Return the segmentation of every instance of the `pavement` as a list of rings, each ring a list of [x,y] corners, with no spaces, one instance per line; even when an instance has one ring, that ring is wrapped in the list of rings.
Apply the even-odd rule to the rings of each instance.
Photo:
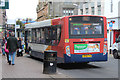
[[[2,79],[2,57],[0,52],[0,79]]]
[[[69,77],[68,76],[63,74],[58,71],[57,70],[56,74],[43,74],[43,62],[42,62],[38,60],[32,59],[26,54],[25,53],[23,57],[16,57],[15,60],[15,65],[13,66],[14,65],[9,65],[7,62],[6,56],[2,56],[0,54],[0,60],[1,58],[2,57],[2,78],[53,78],[51,79],[58,78],[71,78]]]

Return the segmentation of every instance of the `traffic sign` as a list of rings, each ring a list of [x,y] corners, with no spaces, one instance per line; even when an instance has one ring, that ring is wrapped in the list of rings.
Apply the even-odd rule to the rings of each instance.
[[[111,21],[109,24],[109,27],[112,27],[113,25],[113,23]]]
[[[9,0],[0,0],[0,9],[9,9]]]
[[[109,24],[109,29],[112,30],[113,24],[111,21]]]

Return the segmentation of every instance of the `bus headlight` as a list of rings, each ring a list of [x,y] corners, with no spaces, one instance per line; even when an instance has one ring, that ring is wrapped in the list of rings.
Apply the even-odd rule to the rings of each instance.
[[[103,55],[105,55],[107,54],[107,45],[104,45],[103,52],[104,50]]]
[[[66,46],[66,52],[67,56],[71,57],[69,56],[71,56],[70,51],[70,46]]]

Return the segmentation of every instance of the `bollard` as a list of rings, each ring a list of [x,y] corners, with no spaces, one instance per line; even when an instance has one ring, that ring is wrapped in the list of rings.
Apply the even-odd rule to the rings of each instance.
[[[43,70],[43,74],[55,74],[56,73],[57,61],[57,52],[52,50],[47,50],[49,51],[44,51],[44,61]]]

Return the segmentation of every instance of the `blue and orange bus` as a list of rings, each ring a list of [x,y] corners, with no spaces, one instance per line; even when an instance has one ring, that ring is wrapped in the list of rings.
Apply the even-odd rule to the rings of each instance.
[[[74,15],[70,16],[67,16],[54,19],[50,19],[42,21],[29,24],[26,24],[25,28],[26,40],[28,40],[29,46],[31,49],[30,53],[29,54],[34,57],[41,58],[43,59],[44,53],[44,51],[48,50],[52,50],[57,51],[57,57],[58,63],[75,63],[86,62],[103,61],[107,61],[107,28],[106,17],[102,16],[86,15]]]

